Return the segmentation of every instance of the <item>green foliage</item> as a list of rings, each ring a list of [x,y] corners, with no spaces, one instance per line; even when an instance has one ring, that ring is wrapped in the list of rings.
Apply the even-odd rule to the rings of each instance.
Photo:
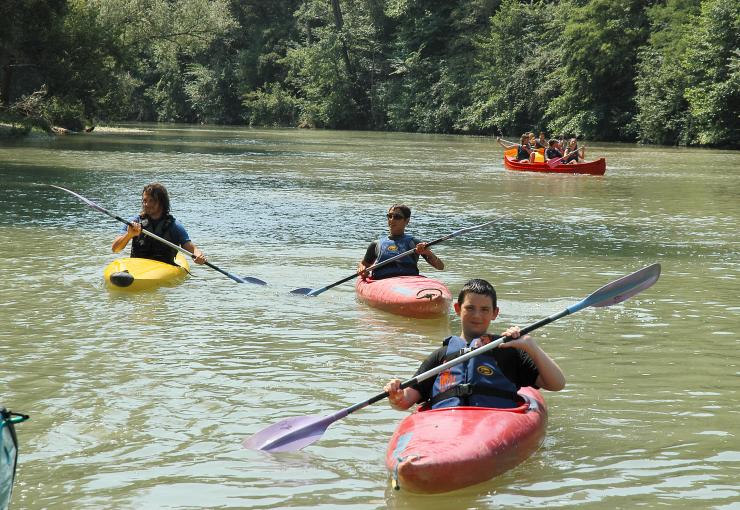
[[[738,144],[740,3],[715,0],[530,0],[191,0],[0,0],[0,111],[1,116],[49,127],[53,121],[75,129],[95,119],[151,120],[262,125],[298,125],[331,128],[476,133],[544,131],[609,140],[638,140],[649,143]]]
[[[738,142],[738,107],[740,100],[739,48],[740,44],[740,6],[736,3],[721,2],[716,0],[671,0],[663,6],[656,6],[649,10],[652,28],[649,45],[641,50],[636,81],[637,93],[639,136],[642,141],[651,143],[719,145]]]
[[[278,83],[272,83],[264,90],[260,89],[246,94],[243,102],[246,112],[246,118],[249,125],[266,126],[293,126],[297,124],[301,109],[300,102]]]
[[[591,138],[630,139],[635,135],[632,131],[635,109],[634,98],[635,92],[634,79],[637,50],[645,41],[648,34],[643,2],[635,0],[592,0],[582,5],[572,0],[561,3],[556,11],[555,24],[562,28],[559,44],[559,60],[562,66],[560,75],[561,93],[551,101],[545,112],[552,130]]]
[[[484,130],[511,133],[545,129],[542,113],[557,90],[557,77],[554,73],[557,63],[552,61],[550,46],[557,34],[547,22],[554,15],[555,9],[554,5],[524,4],[515,0],[505,0],[496,14],[491,18],[489,33],[477,40],[477,71],[473,88],[472,105],[466,109],[467,123]]]
[[[740,132],[738,125],[738,113],[740,105],[740,5],[736,2],[726,2],[718,0],[708,0],[702,3],[702,11],[695,29],[690,32],[690,43],[682,63],[690,78],[690,84],[685,93],[692,123],[691,143],[716,145],[730,143],[738,144]]]
[[[651,35],[647,45],[640,49],[636,80],[636,98],[637,110],[636,120],[640,141],[648,143],[673,144],[686,143],[690,140],[688,106],[684,94],[689,82],[689,77],[682,63],[685,54],[688,50],[689,35],[698,19],[700,0],[670,0],[664,5],[655,5],[647,11],[651,24]]]

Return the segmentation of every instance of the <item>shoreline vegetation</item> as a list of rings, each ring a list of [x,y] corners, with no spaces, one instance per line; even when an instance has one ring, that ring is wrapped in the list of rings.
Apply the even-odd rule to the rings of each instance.
[[[6,16],[0,20],[0,124],[0,137],[23,136],[39,130],[58,135],[101,129],[97,126],[127,121],[484,135],[517,134],[529,131],[566,134],[581,139],[661,145],[740,148],[740,3],[721,0],[573,0],[521,2],[517,0],[361,0],[214,0],[150,1],[129,0],[10,0]]]

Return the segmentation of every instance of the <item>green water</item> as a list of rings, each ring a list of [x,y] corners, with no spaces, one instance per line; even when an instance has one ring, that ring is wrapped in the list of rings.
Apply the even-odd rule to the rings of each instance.
[[[134,130],[0,143],[0,350],[1,404],[33,416],[19,427],[20,463],[12,508],[276,508],[407,509],[580,507],[605,509],[646,507],[739,509],[740,505],[740,375],[738,349],[740,326],[740,156],[738,152],[589,144],[589,154],[608,158],[605,177],[528,174],[503,170],[500,148],[491,138],[297,130],[258,130],[144,125]],[[423,265],[422,272],[439,277],[455,294],[469,277],[487,278],[498,287],[501,311],[493,331],[530,323],[575,303],[605,283],[656,261],[664,267],[659,283],[621,306],[585,310],[539,330],[534,336],[562,367],[569,381],[564,392],[545,394],[551,412],[544,447],[519,467],[483,485],[435,498],[391,491],[383,462],[386,444],[402,414],[380,402],[333,424],[320,441],[298,453],[272,455],[241,449],[242,439],[279,419],[312,414],[325,415],[376,395],[390,377],[410,378],[422,358],[460,325],[454,317],[421,321],[389,315],[356,302],[351,282],[311,299],[288,294],[294,287],[321,287],[351,274],[369,242],[385,232],[385,211],[391,203],[406,202],[413,210],[409,232],[426,241],[500,216],[495,225],[440,244],[434,251],[447,263],[444,273]],[[109,250],[120,224],[41,182],[68,187],[126,218],[138,211],[141,187],[157,179],[169,188],[175,214],[213,263],[233,273],[258,277],[271,283],[268,287],[237,284],[213,270],[198,266],[185,284],[138,295],[112,294],[102,284],[102,269],[116,257]]]

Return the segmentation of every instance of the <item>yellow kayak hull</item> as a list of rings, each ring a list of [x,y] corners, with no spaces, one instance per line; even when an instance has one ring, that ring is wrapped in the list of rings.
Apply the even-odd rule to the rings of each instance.
[[[109,288],[128,292],[136,292],[155,288],[166,285],[171,285],[181,282],[188,273],[189,265],[186,258],[179,252],[174,260],[178,266],[144,258],[122,258],[114,260],[104,270],[104,281]]]

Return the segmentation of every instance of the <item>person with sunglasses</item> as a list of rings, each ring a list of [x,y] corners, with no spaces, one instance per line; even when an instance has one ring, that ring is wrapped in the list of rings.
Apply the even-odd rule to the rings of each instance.
[[[358,272],[363,279],[369,276],[376,280],[400,276],[413,276],[420,275],[417,264],[420,255],[437,270],[444,270],[444,263],[431,250],[426,242],[421,242],[412,236],[405,233],[406,228],[410,221],[411,211],[409,207],[403,204],[394,204],[389,209],[387,215],[389,234],[371,243],[367,249],[364,257],[358,266]],[[367,268],[415,248],[414,254],[403,257],[393,262],[373,270],[368,274]]]
[[[166,263],[175,265],[175,257],[178,251],[146,235],[141,235],[141,230],[145,229],[154,234],[184,248],[194,254],[193,261],[198,264],[206,263],[206,258],[202,251],[192,243],[184,226],[170,214],[170,200],[166,189],[161,183],[152,183],[144,187],[142,195],[142,211],[136,216],[129,219],[130,226],[124,225],[112,244],[112,250],[115,254],[121,251],[132,241],[131,256],[156,260]]]

